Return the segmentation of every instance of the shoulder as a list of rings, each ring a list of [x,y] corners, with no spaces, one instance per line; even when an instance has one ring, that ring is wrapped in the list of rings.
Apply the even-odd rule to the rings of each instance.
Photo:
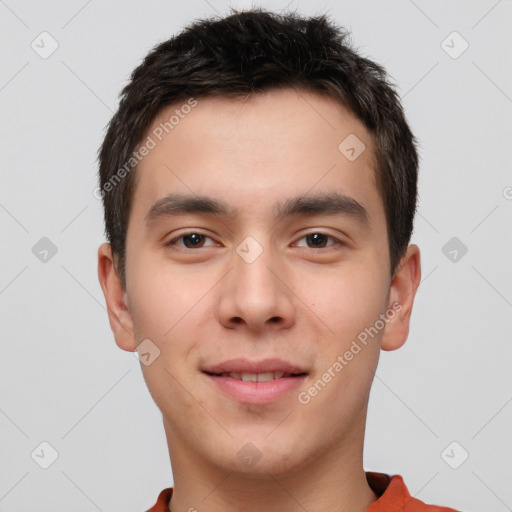
[[[412,496],[411,495],[400,474],[390,475],[382,473],[372,472],[366,472],[367,480],[370,486],[378,498],[367,510],[367,512],[461,512],[449,507],[445,507],[434,504],[428,504]]]

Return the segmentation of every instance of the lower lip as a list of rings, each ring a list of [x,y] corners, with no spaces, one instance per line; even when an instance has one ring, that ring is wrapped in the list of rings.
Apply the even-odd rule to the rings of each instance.
[[[273,402],[284,396],[302,385],[307,375],[303,375],[295,377],[285,377],[265,382],[246,382],[226,376],[216,376],[204,373],[210,379],[225,393],[241,402],[253,404],[261,404]]]

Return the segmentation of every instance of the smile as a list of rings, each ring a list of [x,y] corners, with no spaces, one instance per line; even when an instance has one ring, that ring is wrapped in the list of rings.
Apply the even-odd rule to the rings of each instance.
[[[216,376],[229,377],[233,379],[240,380],[246,382],[266,382],[277,379],[291,377],[296,375],[290,373],[286,373],[281,371],[274,372],[251,373],[243,372],[226,372],[219,374],[210,374]]]
[[[303,384],[307,374],[292,374],[279,371],[274,372],[254,373],[244,373],[232,372],[219,374],[215,374],[204,372],[203,373],[215,386],[219,390],[228,397],[242,403],[253,404],[267,404],[272,403],[284,398]]]

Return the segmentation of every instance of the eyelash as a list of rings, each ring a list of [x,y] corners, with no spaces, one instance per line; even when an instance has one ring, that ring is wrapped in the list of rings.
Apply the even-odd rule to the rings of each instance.
[[[169,241],[164,244],[165,247],[173,247],[177,250],[188,252],[189,251],[196,251],[203,248],[203,247],[194,248],[180,247],[176,245],[177,241],[187,236],[195,234],[213,240],[210,236],[204,234],[198,231],[189,231],[178,236]],[[335,246],[342,246],[346,245],[337,238],[321,231],[313,231],[303,235],[299,240],[299,241],[311,235],[316,234],[322,235],[334,241],[333,245],[316,249],[313,247],[307,247],[305,248],[318,251],[320,249],[326,250],[335,249]]]

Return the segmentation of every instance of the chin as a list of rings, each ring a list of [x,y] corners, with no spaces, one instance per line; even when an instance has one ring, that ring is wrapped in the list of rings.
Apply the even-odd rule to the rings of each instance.
[[[226,461],[226,469],[247,475],[268,479],[269,473],[275,476],[282,474],[289,474],[291,468],[299,466],[308,458],[304,451],[304,439],[299,436],[295,439],[284,430],[279,437],[276,432],[269,433],[273,429],[264,428],[250,436],[245,432],[243,436],[230,441],[229,446],[230,453]]]

